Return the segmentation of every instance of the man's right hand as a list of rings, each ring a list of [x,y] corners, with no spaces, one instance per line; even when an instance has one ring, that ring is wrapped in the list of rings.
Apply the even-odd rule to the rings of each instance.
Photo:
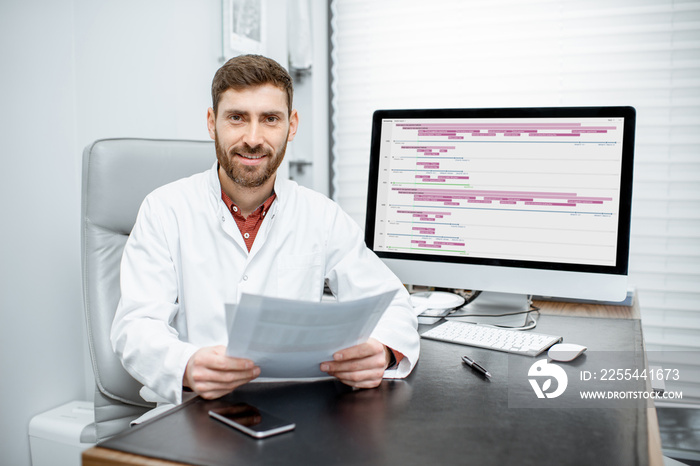
[[[226,395],[238,387],[251,381],[259,376],[261,370],[251,360],[226,356],[226,348],[222,346],[201,348],[191,356],[187,364],[183,380],[183,385],[190,388],[196,393],[206,399],[214,399]]]

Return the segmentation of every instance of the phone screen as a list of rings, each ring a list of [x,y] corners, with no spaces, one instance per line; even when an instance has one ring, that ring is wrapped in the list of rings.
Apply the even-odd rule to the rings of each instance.
[[[286,421],[246,403],[238,403],[233,405],[209,411],[209,415],[214,418],[246,433],[257,438],[262,438],[292,430],[295,428],[295,424]]]

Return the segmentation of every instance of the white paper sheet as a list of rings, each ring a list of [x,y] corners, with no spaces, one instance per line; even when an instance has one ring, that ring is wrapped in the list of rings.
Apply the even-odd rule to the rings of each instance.
[[[226,304],[229,333],[227,355],[251,359],[261,368],[261,378],[308,378],[328,376],[320,370],[320,363],[331,360],[335,352],[366,341],[395,295],[393,291],[366,298],[345,302],[309,302],[243,294],[238,305]]]

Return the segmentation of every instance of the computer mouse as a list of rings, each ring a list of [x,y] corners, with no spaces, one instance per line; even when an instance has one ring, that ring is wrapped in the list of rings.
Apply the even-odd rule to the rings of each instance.
[[[569,343],[560,343],[552,346],[548,351],[548,355],[552,360],[562,362],[568,362],[573,360],[588,349],[586,347],[581,345]]]
[[[414,308],[421,306],[427,309],[450,309],[463,305],[465,298],[454,293],[438,291],[427,291],[425,292],[418,292],[411,295],[411,300]]]

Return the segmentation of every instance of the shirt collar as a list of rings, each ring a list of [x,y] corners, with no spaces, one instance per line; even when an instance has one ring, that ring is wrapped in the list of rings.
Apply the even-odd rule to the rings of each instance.
[[[276,193],[274,192],[259,206],[252,211],[250,215],[258,215],[265,216],[269,210],[276,197]],[[225,192],[221,188],[221,197],[224,202],[231,213],[236,216],[242,217],[240,210],[237,205],[233,202]]]

